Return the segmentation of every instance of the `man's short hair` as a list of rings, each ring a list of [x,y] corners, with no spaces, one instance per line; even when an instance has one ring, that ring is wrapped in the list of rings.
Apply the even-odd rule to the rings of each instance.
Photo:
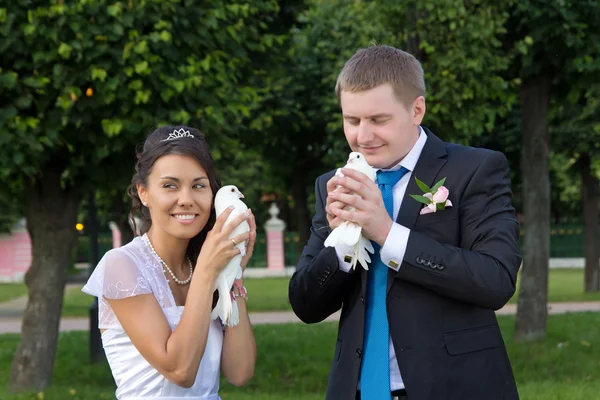
[[[372,89],[383,84],[390,84],[398,100],[408,108],[418,96],[425,96],[426,92],[423,69],[420,62],[412,55],[402,50],[389,46],[379,45],[360,49],[347,61],[338,77],[335,90],[339,101],[342,91],[351,92],[358,92]]]

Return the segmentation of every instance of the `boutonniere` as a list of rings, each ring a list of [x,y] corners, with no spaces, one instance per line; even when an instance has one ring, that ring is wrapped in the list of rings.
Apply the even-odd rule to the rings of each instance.
[[[426,205],[420,210],[420,215],[432,213],[443,210],[447,207],[452,207],[452,202],[448,200],[449,190],[444,185],[446,178],[444,178],[437,182],[434,186],[430,188],[424,183],[415,177],[416,182],[419,187],[424,193],[423,195],[410,195],[412,198]]]

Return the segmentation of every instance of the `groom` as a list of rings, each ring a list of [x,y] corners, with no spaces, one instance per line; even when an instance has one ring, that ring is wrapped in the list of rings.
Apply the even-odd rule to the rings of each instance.
[[[316,179],[316,209],[309,241],[304,249],[289,285],[289,298],[295,314],[306,323],[320,322],[341,308],[341,316],[326,398],[330,400],[384,400],[397,399],[420,400],[518,400],[514,378],[494,311],[504,306],[514,293],[521,258],[518,245],[519,228],[511,201],[510,175],[507,160],[502,153],[443,142],[420,123],[426,111],[424,74],[420,63],[409,53],[387,46],[373,46],[359,51],[346,63],[338,78],[336,92],[342,108],[345,136],[351,149],[362,154],[378,171],[376,184],[357,171],[344,170],[345,177],[334,177],[334,170]],[[368,272],[359,264],[352,270],[353,250],[346,246],[324,247],[325,239],[343,220],[361,224],[363,235],[375,245]],[[445,178],[433,198],[439,204],[429,207],[410,196],[425,194],[416,179],[431,188]]]

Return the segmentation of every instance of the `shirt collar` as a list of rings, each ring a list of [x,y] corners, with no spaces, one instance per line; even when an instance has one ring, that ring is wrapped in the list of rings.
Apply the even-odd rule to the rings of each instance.
[[[394,171],[399,169],[403,167],[410,171],[413,171],[424,147],[427,140],[427,134],[423,130],[421,126],[419,126],[419,137],[415,144],[409,152],[398,164],[393,167],[389,169],[379,169],[385,171]]]

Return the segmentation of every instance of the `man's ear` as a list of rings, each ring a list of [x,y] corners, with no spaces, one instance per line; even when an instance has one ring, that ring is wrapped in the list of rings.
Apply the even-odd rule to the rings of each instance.
[[[424,96],[419,96],[413,103],[412,107],[413,123],[414,126],[419,126],[421,123],[424,117],[426,110],[426,105]]]

